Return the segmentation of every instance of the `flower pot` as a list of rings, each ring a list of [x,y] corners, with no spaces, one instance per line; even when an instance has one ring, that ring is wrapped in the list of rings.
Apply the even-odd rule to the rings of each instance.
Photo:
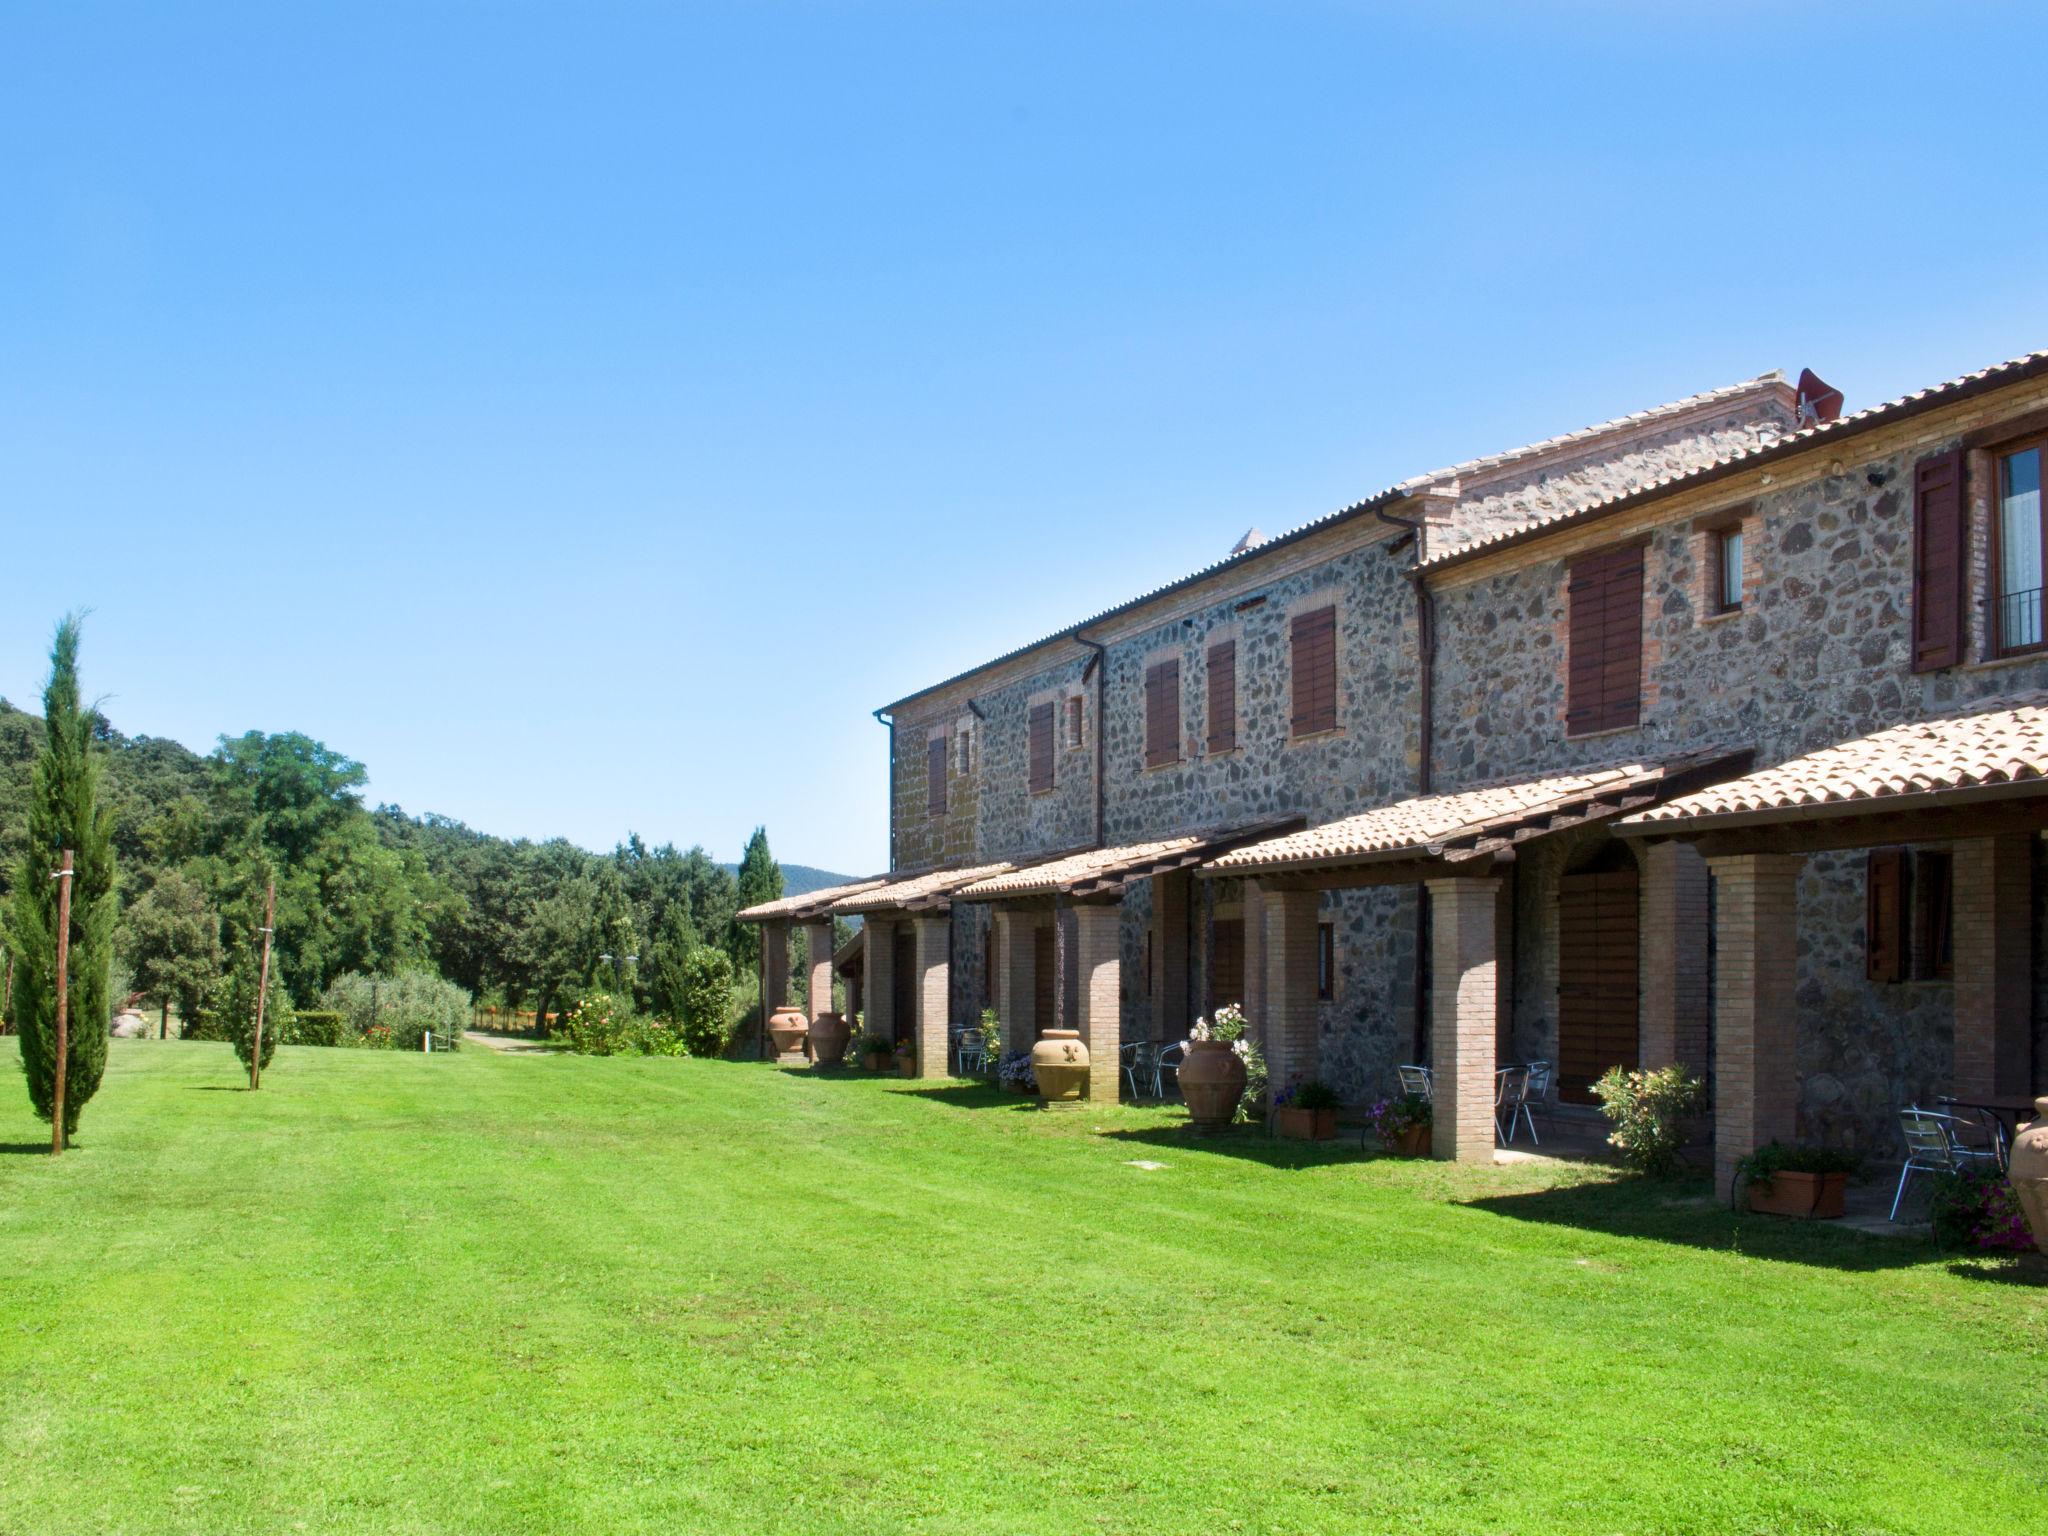
[[[1213,1134],[1225,1130],[1232,1122],[1246,1085],[1247,1068],[1230,1043],[1217,1041],[1190,1041],[1178,1073],[1179,1088],[1188,1107],[1192,1128],[1199,1134]]]
[[[1276,1133],[1283,1138],[1316,1141],[1334,1140],[1336,1133],[1336,1111],[1332,1108],[1314,1108],[1283,1107],[1276,1112],[1275,1123]]]
[[[799,1064],[805,1059],[804,1046],[809,1033],[809,1022],[801,1009],[785,1004],[773,1011],[768,1019],[768,1031],[776,1052],[777,1064]]]
[[[1820,1173],[1779,1171],[1768,1180],[1748,1185],[1749,1209],[1754,1212],[1802,1218],[1833,1219],[1843,1216],[1846,1174],[1839,1172]]]
[[[816,1066],[833,1067],[842,1065],[851,1035],[851,1025],[837,1013],[826,1013],[811,1022],[809,1036],[813,1062]]]
[[[893,1071],[895,1063],[894,1054],[873,1052],[863,1054],[862,1063],[863,1068],[870,1072]]]
[[[1071,1107],[1080,1103],[1088,1082],[1090,1062],[1089,1052],[1077,1031],[1061,1029],[1044,1030],[1032,1048],[1031,1059],[1038,1095],[1045,1107]]]
[[[1003,1092],[1023,1095],[1034,1094],[1036,1090],[1035,1083],[1026,1077],[1022,1079],[1003,1079],[1000,1086]]]
[[[2031,1230],[2037,1250],[2048,1253],[2048,1096],[2035,1100],[2036,1118],[2016,1134],[2010,1154],[2008,1178]]]
[[[1433,1154],[1433,1126],[1429,1124],[1409,1126],[1397,1134],[1394,1150],[1400,1155],[1411,1157],[1427,1157]]]
[[[917,1057],[911,1052],[899,1051],[895,1059],[898,1075],[904,1078],[915,1078],[917,1074]]]

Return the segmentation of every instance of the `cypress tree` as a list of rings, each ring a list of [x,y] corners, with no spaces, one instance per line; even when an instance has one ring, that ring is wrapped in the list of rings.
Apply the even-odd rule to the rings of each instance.
[[[56,970],[58,883],[52,876],[66,847],[74,851],[75,871],[71,896],[64,1142],[69,1145],[84,1104],[96,1093],[104,1071],[109,1041],[109,991],[116,907],[112,809],[98,798],[100,759],[92,717],[80,707],[77,668],[80,622],[75,614],[60,622],[52,645],[50,677],[44,693],[45,741],[32,773],[26,848],[16,869],[6,936],[13,958],[13,1011],[33,1110],[45,1121],[52,1117],[56,1062]]]
[[[764,827],[757,827],[746,846],[737,874],[738,908],[742,909],[782,898],[785,887],[784,877],[770,850]],[[735,969],[743,974],[759,961],[761,936],[755,926],[734,921],[731,925],[728,950],[734,961]]]

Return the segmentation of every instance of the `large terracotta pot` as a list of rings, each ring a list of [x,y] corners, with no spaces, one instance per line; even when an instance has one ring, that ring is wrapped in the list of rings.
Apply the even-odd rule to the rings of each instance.
[[[776,1059],[779,1064],[801,1063],[804,1059],[804,1045],[809,1032],[809,1022],[802,1010],[785,1004],[773,1011],[768,1019],[768,1030],[776,1052]]]
[[[1080,1104],[1089,1079],[1090,1058],[1088,1049],[1076,1030],[1049,1029],[1042,1032],[1032,1049],[1031,1058],[1039,1098],[1046,1107],[1068,1107]]]
[[[810,1022],[809,1037],[814,1065],[831,1067],[842,1065],[851,1036],[851,1025],[837,1013],[827,1013]]]
[[[862,1064],[865,1070],[872,1072],[882,1072],[893,1071],[895,1066],[895,1057],[892,1053],[868,1052],[863,1055]]]
[[[913,1051],[906,1048],[900,1048],[895,1058],[898,1074],[902,1077],[908,1079],[917,1077],[917,1058]]]
[[[1749,1209],[1754,1212],[1815,1219],[1836,1219],[1844,1215],[1847,1174],[1841,1172],[1821,1173],[1780,1171],[1764,1182],[1750,1184],[1748,1188]]]
[[[1283,1107],[1277,1111],[1275,1128],[1278,1135],[1283,1138],[1319,1141],[1335,1139],[1336,1131],[1336,1110],[1332,1108],[1311,1109],[1295,1107]]]
[[[1429,1124],[1411,1125],[1397,1134],[1395,1149],[1399,1155],[1411,1157],[1427,1157],[1433,1154],[1433,1126]]]
[[[1216,1041],[1190,1041],[1178,1073],[1179,1088],[1188,1107],[1192,1128],[1201,1135],[1221,1132],[1231,1124],[1246,1085],[1247,1075],[1245,1064],[1228,1043]]]
[[[2035,1099],[2036,1118],[2015,1136],[2009,1160],[2009,1180],[2018,1198],[2038,1250],[2048,1253],[2048,1097]]]

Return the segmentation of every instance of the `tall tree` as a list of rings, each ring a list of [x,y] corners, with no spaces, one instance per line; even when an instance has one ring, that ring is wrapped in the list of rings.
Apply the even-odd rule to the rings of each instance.
[[[108,1050],[109,988],[116,903],[112,813],[99,797],[100,760],[92,716],[80,706],[77,671],[80,622],[73,614],[58,625],[51,652],[51,672],[44,696],[45,740],[31,777],[26,848],[16,868],[6,937],[14,955],[13,1016],[21,1037],[21,1059],[35,1113],[52,1119],[56,1068],[56,969],[58,882],[52,877],[66,848],[74,851],[68,972],[68,1039],[63,1139],[68,1146],[83,1107],[100,1085]]]
[[[129,908],[121,924],[122,955],[134,974],[136,987],[160,1008],[161,1033],[167,1034],[168,1013],[174,1005],[185,1023],[194,1021],[220,975],[222,960],[219,920],[196,883],[175,870],[165,870]]]
[[[765,828],[757,827],[747,843],[737,874],[737,910],[780,899],[784,893],[784,877],[770,850]],[[760,954],[760,935],[754,925],[729,922],[727,947],[739,975],[749,974],[758,963]]]
[[[651,951],[641,969],[647,993],[647,1006],[658,1017],[674,1021],[683,1019],[687,993],[687,967],[689,958],[700,942],[684,901],[673,901],[668,906],[650,947]]]

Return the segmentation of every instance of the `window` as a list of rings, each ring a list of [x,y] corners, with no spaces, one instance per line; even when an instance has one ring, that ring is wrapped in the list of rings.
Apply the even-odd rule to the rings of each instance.
[[[1946,851],[1916,851],[1912,867],[1911,900],[1913,915],[1913,972],[1916,979],[1931,980],[1953,977],[1952,920],[1952,856]]]
[[[972,736],[971,729],[962,727],[957,736],[957,765],[956,772],[961,776],[966,776],[971,771],[971,744]]]
[[[1291,625],[1292,706],[1291,733],[1296,738],[1333,730],[1336,726],[1336,679],[1335,607],[1329,606],[1296,616]]]
[[[1743,557],[1744,537],[1741,525],[1736,524],[1711,534],[1710,539],[1714,557],[1714,612],[1727,613],[1741,610],[1744,598]]]
[[[1172,764],[1179,760],[1180,707],[1179,659],[1173,658],[1152,665],[1147,671],[1145,681],[1145,766],[1149,768]]]
[[[1081,695],[1073,694],[1066,701],[1066,744],[1069,749],[1077,749],[1083,745],[1084,717],[1084,703]]]
[[[1579,558],[1570,565],[1568,581],[1567,735],[1579,735],[1634,726],[1639,723],[1641,680],[1643,603],[1643,546],[1635,545]]]
[[[1031,793],[1048,792],[1054,788],[1054,705],[1048,702],[1032,706],[1029,712],[1028,786]]]
[[[1964,582],[1966,570],[1963,501],[1963,453],[1957,450],[1919,460],[1914,470],[1914,533],[1912,583],[1913,620],[1911,665],[1916,673],[1957,665],[1964,657]],[[2037,566],[2032,585],[2037,594],[2039,585]]]
[[[1334,998],[1334,926],[1331,922],[1320,923],[1317,932],[1317,995],[1320,1000],[1330,1000]]]
[[[928,740],[927,759],[927,785],[928,813],[933,816],[943,816],[947,810],[947,744],[945,736],[938,736]]]
[[[1233,640],[1212,645],[1207,652],[1206,680],[1207,690],[1207,752],[1212,755],[1235,751],[1237,715],[1235,663],[1237,643]]]
[[[1996,646],[2002,655],[2038,648],[2044,641],[2042,600],[2044,532],[2041,475],[2042,445],[2038,443],[2000,456],[1998,463],[1998,500],[1996,522]]]

